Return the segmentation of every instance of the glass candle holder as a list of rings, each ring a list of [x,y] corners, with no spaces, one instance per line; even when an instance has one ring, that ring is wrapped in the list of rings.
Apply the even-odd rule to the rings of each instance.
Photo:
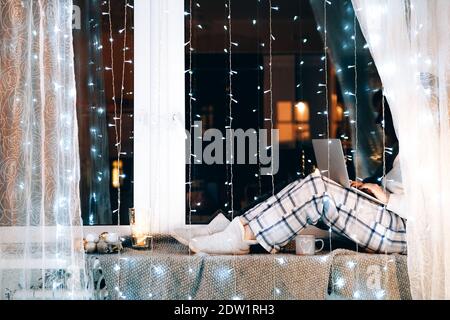
[[[153,244],[153,237],[150,235],[132,235],[132,247],[135,249],[145,250],[149,250],[152,248]]]
[[[132,209],[129,209],[129,218],[132,236],[131,238],[132,242],[132,246],[134,249],[149,250],[153,247],[153,236],[147,232],[143,232],[141,228],[136,224],[136,213],[134,208],[130,208]]]

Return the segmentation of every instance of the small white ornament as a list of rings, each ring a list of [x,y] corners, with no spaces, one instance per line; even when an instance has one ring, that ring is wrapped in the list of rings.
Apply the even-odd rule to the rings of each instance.
[[[95,243],[99,241],[99,237],[95,234],[88,234],[85,239],[87,242],[91,242]]]
[[[101,240],[100,240],[97,245],[97,249],[98,253],[104,254],[109,252],[108,245],[105,241]]]
[[[106,239],[105,239],[107,243],[112,244],[116,244],[119,240],[118,234],[116,233],[109,233],[106,235]]]
[[[96,250],[97,246],[95,242],[87,242],[85,245],[85,251],[88,253],[94,253]]]

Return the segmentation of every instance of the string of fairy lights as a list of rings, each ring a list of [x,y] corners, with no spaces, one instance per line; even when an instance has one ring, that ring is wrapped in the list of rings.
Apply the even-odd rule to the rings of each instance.
[[[233,182],[234,178],[233,166],[234,160],[234,150],[233,121],[233,104],[238,102],[233,95],[233,76],[238,73],[233,70],[233,45],[239,46],[237,43],[233,42],[232,25],[232,0],[228,0],[225,4],[227,11],[227,28],[228,34],[228,82],[229,90],[228,119],[229,121],[228,128],[230,131],[229,149],[230,147],[229,182],[230,202],[230,206],[231,220],[235,219],[234,218],[234,186]],[[234,255],[233,263],[234,281],[234,292],[233,299],[238,300],[240,298],[237,292],[237,286],[238,278],[237,280],[236,256]]]
[[[229,102],[228,109],[229,107],[228,121],[229,119],[228,129],[230,132],[229,146],[230,150],[229,167],[229,179],[228,183],[230,191],[230,208],[229,212],[232,220],[234,217],[234,186],[233,182],[234,178],[233,166],[234,160],[234,138],[232,133],[233,131],[233,104],[238,102],[236,101],[233,95],[233,76],[238,73],[233,70],[233,63],[232,59],[233,55],[233,45],[237,45],[237,43],[233,43],[232,36],[232,13],[231,0],[226,0],[228,1],[225,5],[228,10],[227,14],[228,26],[228,65],[229,71],[228,75],[229,95]]]
[[[112,213],[117,215],[117,226],[120,227],[121,195],[121,186],[120,179],[124,177],[120,170],[121,157],[127,154],[122,149],[122,135],[123,113],[125,90],[125,82],[126,64],[134,64],[132,59],[127,60],[127,53],[130,49],[127,45],[128,37],[128,9],[134,10],[134,6],[129,3],[128,0],[124,0],[123,13],[123,28],[118,30],[118,34],[123,34],[122,55],[121,75],[120,84],[120,103],[117,103],[117,99],[115,69],[114,54],[115,54],[113,24],[112,17],[112,7],[111,0],[108,0],[101,3],[107,7],[107,11],[102,12],[103,15],[108,17],[109,40],[110,57],[111,67],[105,67],[105,71],[110,71],[112,81],[111,85],[112,91],[112,100],[114,107],[114,115],[113,119],[114,123],[109,125],[110,127],[114,127],[115,137],[115,142],[117,166],[119,171],[119,182],[117,185],[117,207]],[[115,265],[114,269],[118,274],[117,283],[114,289],[116,290],[120,299],[126,299],[121,290],[120,291],[121,282],[120,261],[123,259],[119,249],[118,256],[118,261]],[[120,230],[118,228],[118,234],[120,234]]]
[[[228,76],[228,109],[226,115],[228,122],[225,126],[225,132],[229,132],[228,148],[228,152],[226,162],[226,180],[225,184],[227,187],[228,200],[225,204],[225,207],[230,209],[226,210],[233,220],[234,216],[234,176],[233,167],[234,161],[233,126],[232,128],[233,120],[233,104],[237,102],[233,96],[233,76],[238,73],[233,70],[233,63],[232,59],[233,55],[233,45],[239,45],[232,41],[232,19],[231,2],[230,0],[226,0],[225,3],[226,24],[224,24],[224,29],[227,34],[227,44],[224,51],[228,56],[227,62]]]
[[[382,111],[382,129],[383,149],[382,156],[383,166],[382,179],[386,179],[386,169],[387,171],[386,164],[386,152],[388,152],[388,150],[386,150],[386,145],[385,124],[385,108],[384,87],[382,86],[381,90],[382,108],[381,113]],[[387,271],[389,261],[391,261],[389,257],[388,258],[388,253],[389,252],[385,251],[385,260],[384,271]],[[381,298],[384,297],[384,290],[381,290],[378,294],[377,298]],[[383,186],[383,191],[385,194],[387,190],[386,187],[386,181],[384,181]],[[385,283],[385,289],[388,285],[388,277],[384,277]]]
[[[256,114],[258,134],[258,146],[261,142],[261,137],[259,133],[259,129],[261,128],[260,120],[261,116],[261,109],[259,106],[261,102],[260,95],[261,88],[260,83],[261,78],[260,75],[263,70],[257,66],[256,76],[257,82],[257,107],[252,110]],[[253,200],[255,201],[259,199],[262,195],[262,180],[261,175],[260,148],[257,148],[257,154],[256,154],[258,166],[255,175],[257,182],[258,190],[257,195],[254,196]],[[260,38],[260,29],[257,23],[260,19],[260,8],[259,4],[260,0],[256,0],[255,6],[256,10],[256,18],[252,20],[252,24],[256,30],[256,36],[259,41]],[[257,51],[256,60],[256,65],[259,65],[260,61],[260,57],[261,47],[257,40],[256,47],[256,53]]]
[[[325,109],[324,114],[326,118],[326,132],[327,142],[330,138],[330,131],[329,110],[330,108],[329,103],[328,74],[328,20],[327,22],[328,14],[328,10],[327,5],[332,4],[327,0],[323,0],[324,20],[324,53],[322,59],[324,62],[325,82],[324,86],[325,90]],[[330,178],[330,145],[328,142],[327,159],[327,174],[329,180]],[[328,229],[329,233],[329,247],[330,253],[332,250],[332,233],[333,231],[331,227]],[[318,85],[321,86],[321,84]]]
[[[195,101],[193,94],[193,72],[192,68],[193,60],[193,56],[192,54],[194,50],[192,45],[193,37],[193,1],[191,0],[189,2],[189,12],[185,12],[185,16],[189,16],[189,41],[186,43],[189,47],[189,65],[187,71],[189,75],[189,129],[192,130],[193,126],[193,101]],[[189,225],[193,224],[192,223],[192,164],[191,164],[193,156],[192,141],[189,141],[189,148],[190,146],[189,155],[188,178],[187,186],[188,184],[188,203]]]
[[[355,124],[354,122],[355,130],[355,151],[354,155],[355,165],[355,181],[358,181],[358,72],[357,49],[357,17],[355,11],[353,19],[353,29],[354,33],[351,38],[353,39],[354,45],[354,99],[355,103],[354,107],[355,111]],[[355,264],[356,269],[355,276],[355,282],[359,287],[359,264]],[[356,252],[359,253],[359,246],[356,241],[355,248]],[[354,289],[354,298],[355,296],[355,292],[357,296],[359,292],[358,288]],[[355,213],[357,219],[359,213],[357,209]]]
[[[270,150],[271,152],[271,179],[272,195],[275,195],[274,165],[273,163],[274,157],[274,150],[273,146],[274,140],[273,134],[274,126],[274,120],[273,97],[273,42],[275,39],[273,32],[272,10],[278,11],[279,7],[272,5],[272,0],[269,0],[269,95],[270,101],[269,105],[270,109],[270,118],[271,140]]]
[[[271,143],[271,150],[270,148],[271,156],[271,188],[272,196],[275,196],[275,185],[274,181],[273,160],[273,143],[274,139],[273,132],[274,127],[273,92],[273,42],[275,38],[273,34],[273,12],[274,8],[271,0],[269,0],[269,9],[268,7],[269,15],[269,89],[267,90],[269,94],[270,123],[271,135],[270,133]],[[272,294],[274,300],[276,300],[276,293],[280,292],[276,285],[276,271],[278,259],[274,258],[273,264],[272,277],[272,281],[273,285]],[[275,8],[278,10],[278,7]]]
[[[195,101],[193,94],[193,72],[192,68],[193,64],[193,53],[194,49],[192,44],[193,38],[193,1],[191,0],[189,2],[189,12],[185,12],[185,16],[189,16],[189,41],[186,43],[189,47],[189,64],[188,68],[189,80],[189,128],[191,131],[193,128],[193,101]],[[189,143],[189,149],[188,180],[188,211],[189,209],[188,216],[188,223],[190,227],[192,224],[192,215],[193,211],[192,206],[192,164],[193,154],[192,139]],[[191,266],[191,259],[189,259],[188,275],[193,275],[193,270]],[[192,231],[189,227],[189,238],[193,237],[192,236]],[[191,257],[191,251],[187,247],[189,258]],[[190,294],[187,300],[191,300]],[[191,283],[190,280],[189,278],[189,283]],[[191,290],[191,284],[190,287]]]
[[[298,15],[293,16],[293,21],[298,23],[299,27],[298,31],[299,33],[299,62],[297,67],[299,71],[299,80],[295,87],[298,89],[298,100],[303,102],[303,85],[302,81],[303,75],[304,60],[302,60],[302,56],[303,46],[305,46],[307,42],[307,39],[303,37],[303,33],[302,20]],[[303,143],[303,138],[304,140],[303,134],[304,130],[302,123],[298,128],[300,137],[300,147],[301,157],[299,171],[297,172],[297,176],[302,179],[306,177],[306,160],[305,149]],[[299,1],[299,15],[303,14],[302,13],[302,1]]]

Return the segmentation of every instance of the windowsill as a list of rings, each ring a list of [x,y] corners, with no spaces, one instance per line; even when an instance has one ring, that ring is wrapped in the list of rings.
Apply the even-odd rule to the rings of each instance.
[[[250,300],[273,300],[275,292],[277,299],[292,300],[326,299],[330,288],[335,296],[346,299],[354,299],[354,288],[358,288],[360,299],[410,299],[406,260],[407,256],[395,254],[391,255],[357,252],[340,248],[334,248],[333,252],[325,251],[312,256],[295,255],[295,246],[291,246],[284,252],[274,255],[254,251],[253,254],[243,256],[194,254],[190,253],[187,247],[168,237],[156,238],[152,251],[143,251],[126,248],[121,254],[119,260],[117,255],[103,254],[93,254],[88,261],[88,270],[101,270],[111,299],[147,299],[164,300],[189,298],[195,300],[227,300],[235,296]],[[276,287],[280,290],[274,292],[275,282],[260,277],[268,271],[277,276]],[[117,285],[118,276],[121,280],[120,292],[114,289]],[[389,279],[383,283],[381,279]],[[132,284],[142,284],[138,286]]]
[[[131,235],[131,230],[129,225],[125,226],[95,226],[57,227],[53,226],[45,227],[0,227],[0,244],[13,244],[27,242],[27,243],[34,242],[42,242],[51,243],[57,241],[56,237],[58,233],[61,234],[76,234],[85,235],[90,233],[99,234],[104,232],[117,233],[121,236],[127,236]]]

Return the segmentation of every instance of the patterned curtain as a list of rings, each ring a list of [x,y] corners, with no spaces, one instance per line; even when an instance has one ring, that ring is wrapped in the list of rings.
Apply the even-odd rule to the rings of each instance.
[[[65,298],[86,298],[84,259],[80,210],[78,132],[75,105],[76,93],[75,86],[72,35],[72,0],[0,0],[0,298],[28,299]]]

